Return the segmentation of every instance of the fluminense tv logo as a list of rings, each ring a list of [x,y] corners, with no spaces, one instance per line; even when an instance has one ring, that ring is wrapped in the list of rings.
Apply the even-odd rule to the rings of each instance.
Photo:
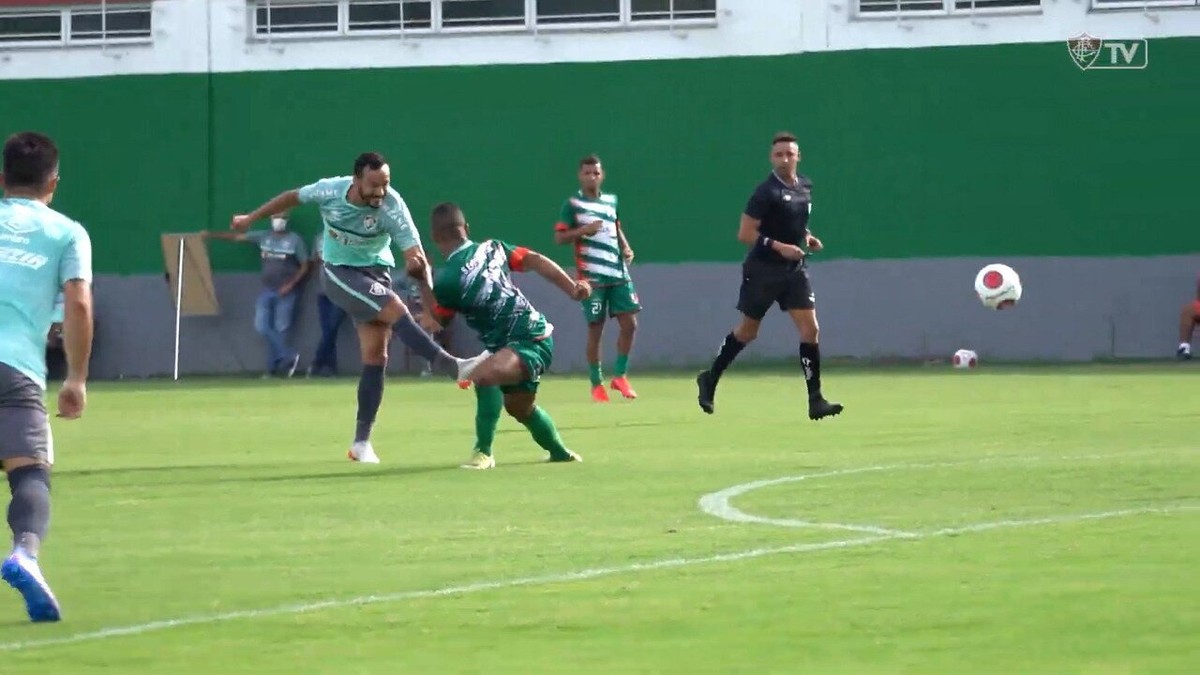
[[[1068,51],[1072,59],[1081,70],[1134,69],[1145,69],[1148,65],[1148,41],[1144,39],[1104,39],[1091,36],[1083,32],[1078,36],[1067,40]]]

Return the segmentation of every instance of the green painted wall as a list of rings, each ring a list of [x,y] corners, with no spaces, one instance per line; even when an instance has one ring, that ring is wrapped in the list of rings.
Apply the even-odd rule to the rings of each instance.
[[[477,232],[551,250],[551,227],[562,199],[574,189],[575,160],[589,151],[601,153],[610,174],[608,187],[621,195],[624,221],[642,262],[737,261],[743,251],[732,239],[740,210],[753,185],[768,172],[766,142],[776,129],[792,129],[802,137],[803,168],[815,181],[814,229],[827,241],[829,257],[881,258],[974,255],[1156,255],[1200,251],[1194,232],[1200,210],[1194,197],[1200,128],[1194,121],[1200,102],[1200,38],[1153,40],[1148,70],[1080,72],[1062,43],[816,53],[776,57],[592,64],[289,72],[0,83],[0,132],[35,126],[58,136],[66,151],[59,205],[92,228],[101,272],[161,272],[158,231],[227,226],[229,215],[255,206],[279,191],[319,177],[348,172],[355,153],[376,148],[392,159],[393,179],[422,225],[433,202],[449,198],[462,203]],[[217,242],[213,262],[220,269],[252,269],[253,252]],[[317,216],[310,210],[296,215],[301,230],[315,231]]]

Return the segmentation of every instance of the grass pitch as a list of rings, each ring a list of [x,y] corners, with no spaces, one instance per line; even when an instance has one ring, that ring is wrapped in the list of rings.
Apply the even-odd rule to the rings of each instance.
[[[497,470],[476,473],[456,468],[472,450],[474,397],[449,383],[390,379],[374,442],[384,464],[362,467],[344,459],[354,415],[354,380],[269,382],[212,381],[94,384],[86,418],[55,425],[54,517],[42,565],[64,607],[62,624],[29,626],[16,594],[1,587],[2,673],[337,673],[557,672],[884,673],[1193,673],[1200,659],[1199,371],[1189,367],[1112,365],[979,370],[827,368],[826,392],[848,406],[842,417],[808,422],[800,374],[728,373],[712,417],[699,413],[690,376],[633,375],[640,399],[592,405],[584,379],[548,376],[540,399],[584,464],[547,466],[523,428],[505,417],[496,443]],[[765,483],[724,499],[723,489]]]

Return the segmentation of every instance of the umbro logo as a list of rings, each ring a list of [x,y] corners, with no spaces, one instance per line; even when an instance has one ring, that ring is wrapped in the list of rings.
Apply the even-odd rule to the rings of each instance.
[[[373,282],[369,289],[369,294],[376,296],[383,296],[387,294],[388,290],[382,283],[378,282]]]

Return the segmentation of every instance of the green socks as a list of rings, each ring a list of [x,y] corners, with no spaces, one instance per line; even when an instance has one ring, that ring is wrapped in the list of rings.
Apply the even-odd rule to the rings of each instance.
[[[561,459],[569,456],[569,451],[565,446],[551,417],[540,407],[535,407],[532,415],[521,423],[530,431],[532,437],[538,445],[549,452],[552,458]]]
[[[614,377],[621,377],[625,376],[628,370],[629,354],[618,354],[615,361],[614,368]],[[600,363],[588,363],[589,375],[592,386],[602,385],[603,376],[602,369]]]
[[[490,456],[492,452],[492,446],[503,407],[503,396],[499,387],[493,386],[482,387],[476,386],[475,389],[477,401],[477,406],[475,422],[476,426],[476,443],[475,450]]]

